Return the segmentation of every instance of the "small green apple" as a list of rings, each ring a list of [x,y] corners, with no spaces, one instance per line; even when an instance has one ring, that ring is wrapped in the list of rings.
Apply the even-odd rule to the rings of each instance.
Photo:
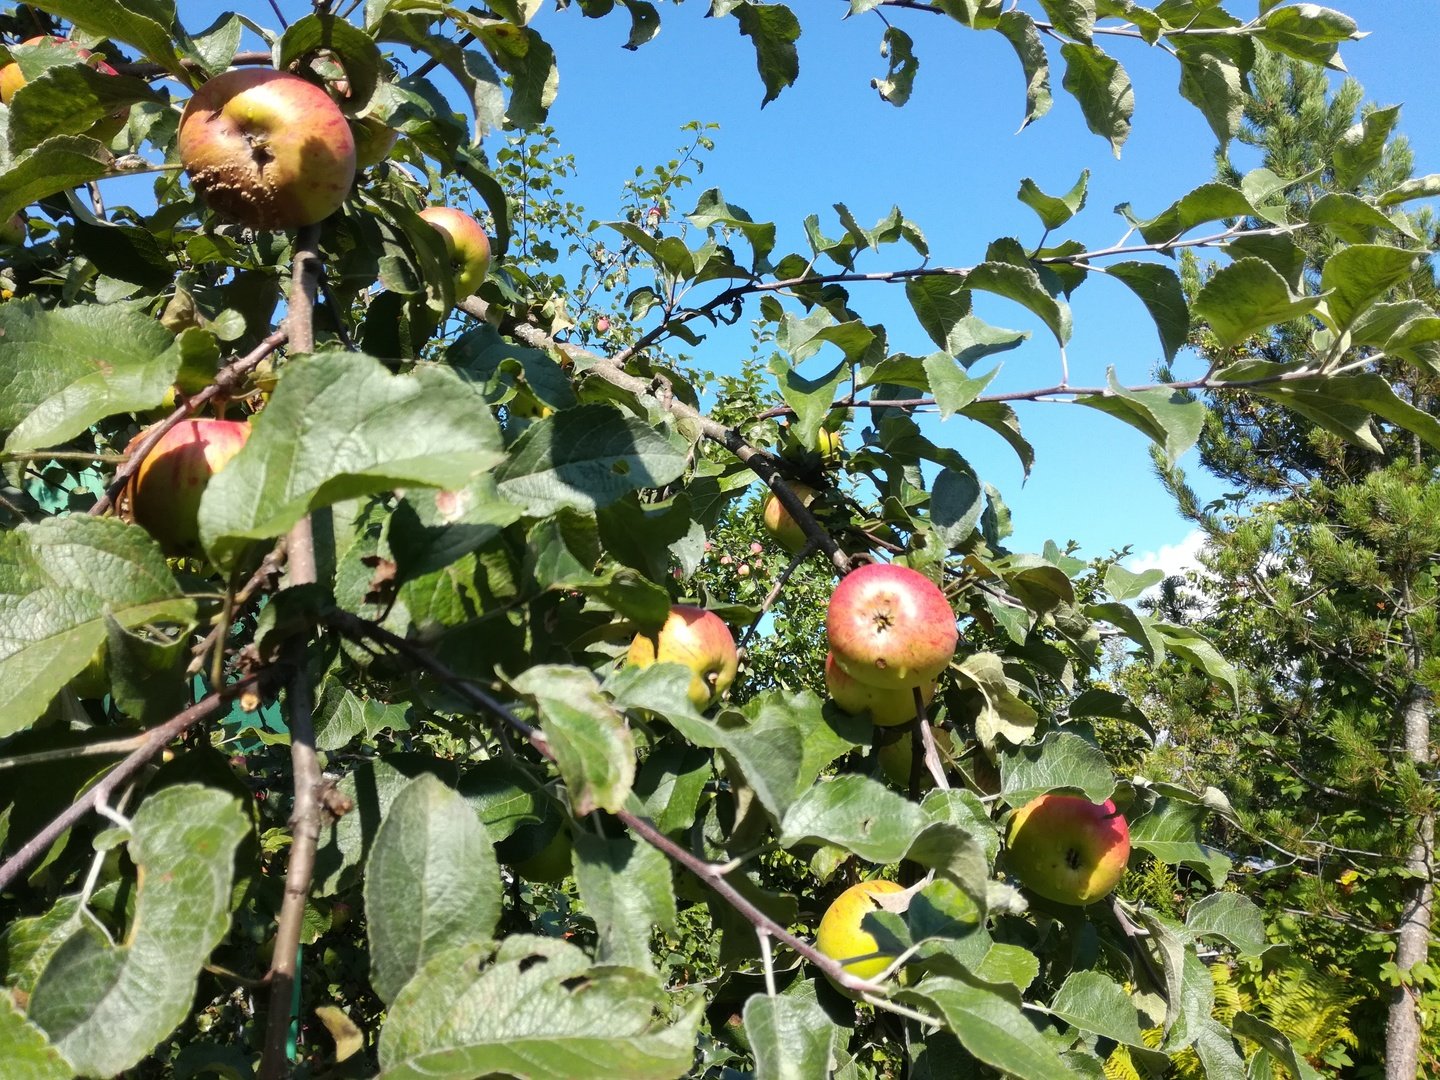
[[[762,523],[769,534],[786,551],[796,554],[805,547],[807,540],[805,532],[772,490],[766,496],[762,505]],[[819,493],[814,489],[802,483],[792,482],[787,485],[806,508],[815,501]]]
[[[869,980],[882,973],[895,958],[890,955],[871,955],[880,951],[875,936],[860,928],[866,914],[883,909],[875,898],[882,895],[905,892],[904,886],[892,881],[877,879],[859,883],[843,891],[825,911],[818,928],[815,943],[817,950],[831,959],[843,962],[845,971],[859,978]]]
[[[1012,814],[1007,831],[1005,865],[1028,889],[1059,904],[1088,905],[1110,893],[1125,872],[1130,850],[1128,823],[1111,799],[1098,805],[1082,797],[1050,793],[1036,798]]]
[[[635,636],[627,654],[627,663],[644,668],[658,662],[680,663],[694,673],[688,689],[689,701],[701,712],[715,702],[732,684],[738,669],[738,654],[734,639],[729,629],[718,616],[701,608],[683,605],[674,605],[659,631],[653,634],[640,633]]]

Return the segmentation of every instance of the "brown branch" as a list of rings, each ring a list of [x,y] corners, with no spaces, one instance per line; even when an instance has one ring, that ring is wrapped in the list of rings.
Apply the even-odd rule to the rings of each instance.
[[[269,335],[248,354],[233,361],[218,372],[213,382],[194,395],[182,399],[173,412],[163,420],[152,426],[130,450],[127,460],[119,468],[104,494],[88,512],[92,516],[102,515],[111,509],[123,489],[150,451],[166,433],[216,397],[230,394],[256,366],[287,340],[283,329]]]
[[[736,648],[743,653],[765,615],[777,601],[789,579],[810,555],[817,549],[818,545],[813,538],[808,538],[800,551],[794,555],[788,564],[777,577],[774,585],[763,601],[755,618],[747,628]]]
[[[111,64],[118,73],[143,78],[157,78],[170,74],[170,70],[159,64],[147,62],[122,62]],[[268,51],[247,51],[237,53],[230,61],[231,66],[270,66],[273,62],[273,54]],[[204,73],[204,68],[197,62],[187,59],[180,59],[181,67],[188,72]]]
[[[132,777],[170,742],[195,724],[210,717],[239,695],[268,683],[271,673],[264,671],[236,681],[207,696],[175,716],[150,730],[139,745],[107,774],[17,851],[0,868],[0,892],[4,891],[26,867],[41,855],[63,834],[86,815],[101,800],[107,801],[113,792]]]
[[[262,589],[268,590],[279,575],[286,561],[286,539],[282,538],[265,557],[249,579],[234,596],[230,605],[230,620],[218,622],[193,649],[193,657],[187,669],[187,674],[194,675],[203,669],[205,656],[229,628],[237,615],[255,594]]]
[[[313,721],[313,694],[309,679],[306,636],[297,634],[285,641],[282,654],[291,670],[287,693],[287,715],[290,734],[294,798],[290,821],[292,833],[284,890],[269,973],[270,992],[260,1076],[266,1080],[279,1080],[289,1074],[286,1054],[299,944],[321,828],[320,790],[323,780],[316,751]],[[318,224],[304,227],[297,236],[286,322],[292,348],[299,353],[313,350],[313,318],[321,263],[317,248],[320,232]],[[288,566],[287,588],[315,584],[317,576],[311,518],[307,514],[291,530],[285,542]]]

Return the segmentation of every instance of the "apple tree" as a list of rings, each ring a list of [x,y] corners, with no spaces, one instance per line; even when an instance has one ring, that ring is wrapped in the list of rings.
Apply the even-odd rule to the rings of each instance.
[[[1061,551],[1013,552],[1004,499],[924,417],[995,432],[1030,466],[1016,402],[1066,401],[1142,431],[1171,461],[1197,439],[1206,408],[1188,392],[1242,390],[1361,444],[1375,418],[1440,447],[1440,426],[1391,387],[1393,369],[1431,370],[1440,319],[1426,300],[1391,298],[1430,249],[1393,208],[1440,192],[1437,176],[1307,204],[1286,197],[1304,178],[1263,169],[1180,193],[1113,247],[1091,250],[1065,233],[1086,195],[1019,186],[1036,229],[973,252],[936,252],[899,208],[867,227],[842,206],[808,218],[792,251],[763,212],[690,187],[683,159],[629,188],[630,204],[596,231],[554,191],[564,145],[544,127],[557,82],[548,20],[628,17],[632,47],[655,36],[661,13],[646,0],[536,0],[319,2],[273,29],[229,13],[202,28],[170,0],[43,0],[2,15],[0,421],[5,471],[0,601],[0,1060],[20,1075],[571,1077],[1007,1075],[1039,1080],[1185,1069],[1212,1077],[1314,1073],[1285,1035],[1255,1015],[1217,1010],[1208,958],[1266,948],[1259,909],[1225,887],[1231,860],[1204,840],[1225,794],[1153,781],[1126,768],[1152,734],[1145,714],[1104,683],[1107,639],[1192,664],[1218,696],[1236,695],[1236,669],[1202,634],[1131,606],[1150,580]],[[1358,26],[1330,8],[1262,2],[1252,18],[1211,2],[851,0],[880,32],[888,69],[876,92],[903,106],[924,51],[965,50],[968,32],[1000,33],[1016,50],[1029,121],[1047,112],[1056,83],[1077,99],[1086,125],[1119,153],[1135,107],[1122,50],[1160,45],[1219,141],[1233,136],[1262,50],[1330,66]],[[1072,385],[1065,368],[1073,292],[1123,287],[1151,317],[1174,379],[1118,367],[1103,386]],[[876,688],[911,694],[915,716],[887,726],[832,701],[823,669],[827,626],[848,617],[883,637]],[[797,79],[801,20],[786,4],[713,0],[714,29],[750,39],[767,102]],[[987,393],[995,356],[1024,342],[977,314],[1009,303],[1039,319],[1060,376],[1023,392]],[[1084,823],[1126,838],[1132,871],[1159,862],[1184,870],[1185,895],[1161,911],[1119,876],[1124,861]],[[756,361],[718,381],[694,370],[686,350],[740,322],[752,326]],[[879,289],[901,290],[934,351],[909,356],[864,309]],[[913,588],[959,644],[907,682]],[[1018,811],[1078,798],[1086,807],[1012,853]],[[1282,363],[1256,355],[1255,335],[1301,320],[1309,347]],[[675,607],[706,610],[731,633],[660,643]],[[863,568],[904,586],[826,611],[840,581]],[[1181,248],[1203,249],[1222,265],[1188,298],[1171,262]],[[489,265],[465,228],[440,228],[420,211],[444,204],[484,222]],[[832,900],[880,879],[870,904],[821,934]],[[1335,154],[1347,169],[1384,144],[1367,119]],[[1305,275],[1299,233],[1333,245],[1321,275]],[[790,518],[784,542],[760,530],[766,492]],[[1044,868],[1062,866],[1102,889],[1069,891]],[[1180,353],[1194,328],[1208,336],[1203,356]]]

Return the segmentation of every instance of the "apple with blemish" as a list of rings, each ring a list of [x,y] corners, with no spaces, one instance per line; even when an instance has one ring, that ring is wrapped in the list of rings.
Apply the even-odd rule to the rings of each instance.
[[[352,187],[356,169],[355,142],[345,115],[322,88],[296,75],[260,67],[230,70],[205,82],[187,102],[178,126],[178,155],[196,190],[216,212],[243,225],[259,229],[290,229],[318,223],[338,210]]]
[[[1110,894],[1124,874],[1130,853],[1129,824],[1110,799],[1098,805],[1083,797],[1050,793],[1038,797],[1013,813],[1007,829],[1005,865],[1028,890],[1057,903],[1086,906]]]
[[[896,690],[925,685],[934,681],[950,663],[959,639],[955,617],[942,591],[929,579],[915,570],[891,563],[869,563],[845,575],[832,594],[827,615],[828,643],[839,667],[853,679],[875,688]]]
[[[658,662],[678,663],[690,669],[693,675],[688,688],[689,701],[698,710],[703,711],[720,698],[733,682],[738,668],[738,652],[731,631],[717,615],[702,608],[675,604],[658,632],[636,634],[628,651],[627,663],[644,668]]]

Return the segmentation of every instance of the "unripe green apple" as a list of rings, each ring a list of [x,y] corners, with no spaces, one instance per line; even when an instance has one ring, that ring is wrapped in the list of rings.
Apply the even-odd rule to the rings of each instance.
[[[835,661],[833,652],[827,652],[825,667],[825,682],[831,697],[840,708],[852,714],[869,713],[872,722],[881,726],[897,726],[915,719],[916,710],[913,698],[913,688],[883,689],[859,682],[844,672]],[[932,681],[921,687],[922,701],[927,708],[936,691],[936,683]]]
[[[1007,831],[1005,866],[1032,892],[1061,904],[1088,905],[1110,893],[1124,874],[1130,851],[1129,824],[1110,799],[1099,805],[1081,797],[1049,793],[1036,798],[1012,814]]]
[[[376,117],[357,117],[350,121],[351,132],[354,139],[356,166],[357,170],[375,165],[386,159],[398,140],[400,132],[390,127]]]
[[[934,681],[950,663],[959,639],[954,614],[942,592],[932,581],[912,569],[889,563],[869,563],[845,575],[831,596],[827,616],[828,643],[838,665],[851,677],[870,686],[891,690],[922,686]]]
[[[513,869],[521,878],[533,883],[557,884],[573,873],[572,858],[573,844],[568,826],[560,825],[548,841],[534,854],[513,864]]]
[[[173,556],[199,556],[204,554],[199,541],[198,516],[200,500],[211,477],[220,471],[241,449],[251,432],[248,423],[213,419],[187,419],[168,430],[148,454],[128,482],[121,497],[121,512],[151,533],[166,554]],[[144,436],[143,431],[130,445],[135,446]]]
[[[822,457],[827,461],[833,461],[838,459],[843,448],[842,436],[840,432],[821,428],[817,436],[817,447]]]
[[[455,294],[458,299],[468,298],[478,290],[485,278],[491,264],[491,252],[489,240],[479,222],[471,215],[455,208],[445,207],[428,207],[419,211],[419,216],[439,231],[443,237],[455,272]]]
[[[653,634],[636,634],[627,654],[627,663],[645,668],[656,662],[680,663],[694,673],[688,689],[689,700],[697,710],[704,711],[730,687],[738,671],[738,655],[734,639],[729,629],[719,617],[701,608],[675,604],[659,631]]]
[[[844,962],[845,971],[859,978],[869,980],[883,972],[895,958],[889,955],[869,956],[879,951],[875,936],[860,928],[865,915],[882,909],[875,896],[904,891],[904,887],[893,881],[878,879],[859,883],[845,890],[826,910],[818,928],[815,943],[817,950],[831,959]],[[851,961],[851,957],[869,957]]]
[[[356,171],[355,144],[347,119],[324,89],[298,76],[264,67],[229,70],[205,82],[187,102],[178,126],[179,157],[195,188],[219,214],[256,229],[288,229],[319,223],[339,208],[351,189]]]
[[[783,549],[793,554],[797,553],[803,549],[807,541],[805,533],[772,490],[766,495],[762,507],[762,523],[767,531]],[[804,506],[809,507],[819,495],[816,490],[802,483],[792,482],[787,485]]]

